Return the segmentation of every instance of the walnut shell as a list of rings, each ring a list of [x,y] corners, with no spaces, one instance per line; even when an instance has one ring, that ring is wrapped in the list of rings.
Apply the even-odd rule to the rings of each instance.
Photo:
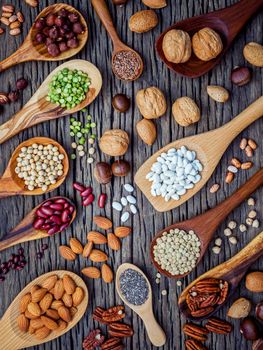
[[[177,99],[174,103],[172,107],[172,112],[175,119],[178,124],[182,126],[188,126],[199,121],[200,117],[200,109],[192,99],[188,97],[182,97]]]
[[[120,129],[114,129],[110,130],[107,130],[102,136],[99,141],[99,146],[102,152],[108,155],[113,156],[119,156],[124,155],[127,151],[129,144],[129,138],[128,134],[124,131]]]
[[[193,50],[195,54],[200,60],[205,61],[209,61],[215,58],[220,54],[223,49],[223,44],[219,34],[210,28],[206,27],[195,33],[192,39],[192,44]]]
[[[143,89],[138,91],[136,95],[136,103],[140,111],[144,118],[149,119],[154,119],[158,118],[164,114],[166,112],[167,106],[165,97],[161,90],[156,87],[149,87],[145,89]]]
[[[129,22],[129,29],[134,32],[138,33],[142,33],[147,32],[154,28],[158,23],[158,18],[156,14],[153,10],[142,10],[144,11],[139,11],[130,17]]]
[[[251,64],[258,67],[263,67],[263,46],[255,42],[250,42],[245,46],[243,50],[243,54],[246,60]]]
[[[165,34],[163,38],[162,47],[164,54],[166,58],[169,62],[178,63],[182,63],[186,62],[190,59],[192,51],[191,44],[191,39],[188,33],[184,31],[180,30],[172,29]]]
[[[151,8],[155,8],[157,9],[162,8],[167,6],[167,4],[166,0],[142,0],[143,4]]]

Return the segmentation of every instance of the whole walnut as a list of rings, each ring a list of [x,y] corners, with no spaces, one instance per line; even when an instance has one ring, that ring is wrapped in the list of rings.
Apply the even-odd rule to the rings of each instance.
[[[127,151],[129,144],[129,138],[128,134],[124,131],[120,129],[111,129],[113,130],[109,130],[105,131],[99,141],[99,146],[102,152],[108,155],[113,156],[119,156],[124,155]]]
[[[205,61],[209,61],[215,58],[220,54],[223,49],[223,44],[219,34],[210,28],[206,27],[195,33],[192,39],[192,44],[193,50],[195,54],[200,60]]]
[[[186,62],[190,59],[192,51],[191,44],[191,39],[188,33],[184,31],[180,30],[172,29],[165,34],[163,38],[162,47],[164,54],[166,58],[169,62],[178,63],[182,63]]]
[[[172,112],[175,119],[178,124],[182,126],[188,126],[199,121],[200,119],[200,110],[196,103],[190,98],[188,97],[182,97],[177,99],[174,103],[172,107]]]
[[[167,106],[165,97],[161,90],[156,87],[149,87],[145,89],[143,89],[138,91],[136,95],[136,103],[140,111],[144,118],[149,119],[155,119],[161,116],[166,112]]]

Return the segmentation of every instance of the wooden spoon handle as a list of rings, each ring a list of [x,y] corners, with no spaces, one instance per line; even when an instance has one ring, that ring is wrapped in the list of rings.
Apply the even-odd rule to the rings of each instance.
[[[7,58],[4,60],[0,62],[0,72],[1,72],[15,65],[20,63],[29,61],[33,60],[31,52],[30,47],[24,44],[23,46],[22,46],[15,52]]]
[[[152,310],[153,309],[149,310],[144,314],[140,314],[140,316],[144,322],[147,333],[151,342],[154,346],[159,347],[164,345],[166,341],[166,336],[163,330],[160,326],[156,320]]]
[[[2,251],[12,246],[32,240],[34,240],[38,238],[40,238],[36,230],[33,228],[32,223],[29,224],[23,227],[21,227],[17,230],[15,229],[8,234],[3,237],[0,241],[0,251]]]

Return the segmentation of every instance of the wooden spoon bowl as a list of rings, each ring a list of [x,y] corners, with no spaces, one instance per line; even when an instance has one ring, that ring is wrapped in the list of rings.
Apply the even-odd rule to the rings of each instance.
[[[82,25],[84,30],[83,34],[78,35],[79,46],[75,48],[71,48],[68,50],[59,54],[56,58],[48,54],[47,49],[44,44],[37,44],[35,41],[35,36],[38,31],[33,24],[28,34],[23,43],[15,53],[1,62],[0,63],[0,72],[6,69],[19,63],[30,61],[55,61],[64,60],[69,58],[77,54],[85,45],[87,41],[88,37],[88,29],[87,24],[82,14],[73,7],[69,5],[62,3],[51,5],[42,10],[36,18],[35,21],[42,17],[44,17],[51,13],[56,13],[63,8],[71,12],[78,14]]]
[[[42,275],[37,278],[28,284],[17,296],[10,305],[0,321],[0,327],[1,349],[10,349],[14,350],[31,347],[45,343],[57,338],[68,332],[71,329],[78,323],[83,316],[87,308],[89,295],[86,285],[82,279],[76,274],[72,272],[64,270],[55,270]],[[72,320],[68,325],[67,328],[61,331],[52,331],[49,336],[42,340],[35,338],[34,334],[30,335],[29,333],[22,333],[19,329],[17,323],[17,318],[20,314],[19,309],[19,304],[21,299],[26,293],[30,292],[30,289],[35,285],[41,285],[44,281],[47,278],[54,274],[61,278],[66,274],[70,276],[75,281],[76,285],[82,288],[85,295],[83,300],[79,306],[77,311]]]
[[[192,229],[198,237],[201,243],[200,250],[200,256],[196,262],[196,266],[200,263],[220,223],[228,216],[231,211],[239,205],[255,191],[259,187],[263,185],[263,168],[262,168],[244,184],[232,195],[214,208],[209,210],[203,214],[197,216],[191,219],[182,222],[176,223],[160,231],[154,238],[151,243],[150,255],[153,263],[159,272],[170,278],[182,278],[189,274],[192,270],[190,272],[180,275],[173,275],[167,271],[162,269],[160,265],[155,261],[153,251],[154,251],[154,247],[157,243],[157,239],[161,237],[164,232],[169,232],[169,230],[177,228],[188,232]]]
[[[240,282],[244,276],[251,265],[259,258],[263,255],[263,232],[261,232],[245,247],[238,253],[230,259],[223,263],[208,271],[200,276],[186,287],[181,294],[178,301],[179,308],[182,313],[189,319],[196,321],[200,321],[206,319],[210,317],[215,313],[226,303],[237,288]],[[188,308],[186,301],[186,297],[190,289],[199,281],[208,278],[221,279],[229,283],[229,290],[228,295],[224,303],[216,307],[213,312],[203,317],[192,317]]]
[[[36,137],[27,140],[23,142],[16,148],[11,157],[4,173],[0,180],[0,198],[16,195],[41,195],[52,191],[59,187],[64,181],[68,173],[69,169],[69,162],[67,154],[65,150],[59,143],[52,139],[44,137]],[[23,179],[19,178],[15,171],[16,166],[17,162],[16,160],[22,148],[23,147],[27,147],[35,143],[45,145],[51,144],[57,147],[60,153],[64,154],[63,165],[63,175],[57,178],[57,183],[49,185],[47,191],[43,192],[42,188],[36,188],[32,191],[28,190],[28,189],[24,183]]]
[[[239,2],[227,8],[209,13],[204,15],[194,17],[178,22],[165,30],[158,38],[156,44],[156,50],[160,57],[171,70],[178,74],[192,78],[196,78],[205,74],[215,67],[219,63],[226,52],[230,47],[235,38],[252,15],[258,12],[263,7],[263,0],[240,0]],[[193,53],[189,61],[179,64],[172,63],[167,60],[164,54],[162,46],[164,34],[173,29],[180,29],[189,33],[191,37],[204,27],[208,27],[216,31],[221,37],[223,45],[223,50],[215,59],[205,62],[198,59]]]

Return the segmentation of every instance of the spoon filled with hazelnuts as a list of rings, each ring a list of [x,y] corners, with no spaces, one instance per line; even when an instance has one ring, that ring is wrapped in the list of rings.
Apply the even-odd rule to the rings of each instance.
[[[164,31],[157,40],[156,45],[156,49],[160,57],[172,71],[178,74],[192,78],[196,78],[205,74],[215,67],[221,60],[223,56],[230,47],[235,38],[249,19],[263,7],[263,0],[240,0],[239,2],[227,8],[219,10],[203,15],[190,18],[176,23]]]

